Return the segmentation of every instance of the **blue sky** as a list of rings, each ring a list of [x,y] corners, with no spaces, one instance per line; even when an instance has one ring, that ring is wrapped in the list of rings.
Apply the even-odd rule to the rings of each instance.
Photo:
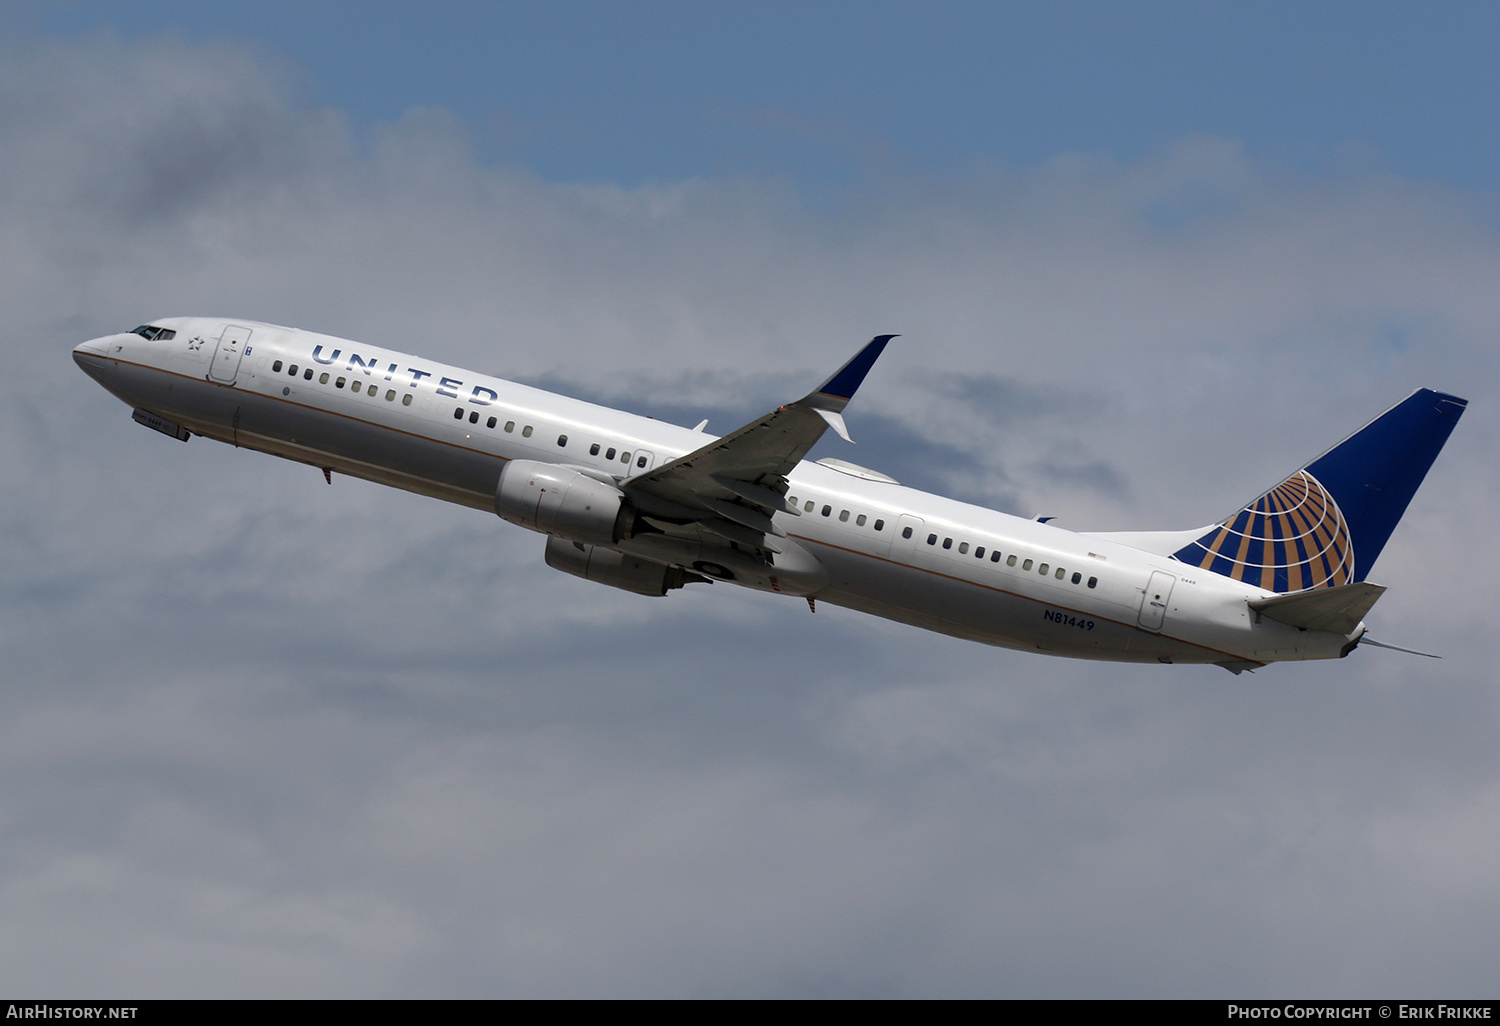
[[[1500,780],[1494,454],[1500,447],[1500,219],[1496,219],[1497,9],[1487,4],[834,4],[216,5],[141,3],[15,3],[0,10],[0,286],[8,367],[0,386],[0,986],[16,994],[131,996],[1493,996],[1500,924]],[[211,442],[143,431],[67,357],[78,341],[181,313],[246,317],[365,340],[721,433],[809,389],[875,333],[900,332],[845,415],[857,446],[826,439],[818,451],[890,472],[907,483],[1079,530],[1187,529],[1220,518],[1419,386],[1458,393],[1472,404],[1372,573],[1388,590],[1369,618],[1377,638],[1445,655],[1436,661],[1363,648],[1338,662],[1276,665],[1248,678],[1212,668],[1100,665],[980,647],[841,610],[712,585],[651,601],[551,571],[538,538],[487,515]]]
[[[1493,192],[1500,170],[1500,73],[1491,57],[1500,38],[1500,10],[1487,3],[1098,3],[1001,4],[977,2],[553,3],[539,4],[271,3],[235,5],[116,1],[27,5],[12,23],[64,38],[111,28],[131,37],[172,31],[190,39],[255,39],[301,68],[310,99],[345,111],[362,127],[396,119],[412,105],[439,105],[462,118],[486,158],[516,162],[549,179],[636,183],[728,174],[785,175],[818,192],[878,174],[945,173],[988,161],[1028,167],[1069,151],[1133,160],[1181,137],[1203,134],[1241,139],[1262,160],[1311,171],[1370,161],[1399,174]]]

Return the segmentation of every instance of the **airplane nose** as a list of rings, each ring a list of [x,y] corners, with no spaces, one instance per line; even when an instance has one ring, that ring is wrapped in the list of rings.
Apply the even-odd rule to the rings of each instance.
[[[81,355],[103,356],[107,351],[106,345],[108,337],[102,337],[83,342],[73,348],[75,360]]]
[[[110,351],[109,343],[114,336],[106,336],[87,341],[75,346],[72,352],[74,361],[83,371],[102,383],[104,374],[115,365],[105,358]]]

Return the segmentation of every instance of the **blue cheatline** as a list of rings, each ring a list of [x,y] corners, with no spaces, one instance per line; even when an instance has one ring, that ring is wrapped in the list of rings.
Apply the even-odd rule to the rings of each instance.
[[[1287,592],[1364,580],[1467,405],[1466,399],[1422,388],[1174,555],[1181,561],[1272,591]]]

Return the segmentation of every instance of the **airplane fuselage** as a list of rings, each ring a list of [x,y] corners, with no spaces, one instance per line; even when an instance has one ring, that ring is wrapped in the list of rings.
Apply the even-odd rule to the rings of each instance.
[[[1105,536],[1081,534],[906,487],[858,467],[801,462],[786,477],[785,501],[801,513],[776,512],[774,522],[792,548],[784,574],[734,555],[740,548],[717,537],[701,542],[649,531],[614,539],[610,547],[630,556],[767,591],[803,596],[986,644],[1073,657],[1140,662],[1217,663],[1237,671],[1277,660],[1333,658],[1346,654],[1364,632],[1363,622],[1349,632],[1302,629],[1259,615],[1248,603],[1274,593]],[[502,471],[512,460],[559,465],[620,485],[713,442],[712,435],[363,343],[251,321],[174,317],[153,322],[157,339],[133,333],[98,338],[74,349],[75,359],[88,374],[161,430],[177,429],[494,513]],[[589,549],[566,538],[549,538],[548,561],[578,559]]]

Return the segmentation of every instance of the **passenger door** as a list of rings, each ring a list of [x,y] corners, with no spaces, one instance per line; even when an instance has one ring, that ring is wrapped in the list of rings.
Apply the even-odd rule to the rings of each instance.
[[[1163,626],[1170,594],[1176,578],[1172,575],[1161,571],[1153,571],[1143,596],[1137,623],[1144,629],[1154,632],[1160,632]]]
[[[224,328],[217,345],[210,369],[210,379],[225,384],[234,384],[245,348],[252,333],[252,329],[234,325],[229,325]]]

